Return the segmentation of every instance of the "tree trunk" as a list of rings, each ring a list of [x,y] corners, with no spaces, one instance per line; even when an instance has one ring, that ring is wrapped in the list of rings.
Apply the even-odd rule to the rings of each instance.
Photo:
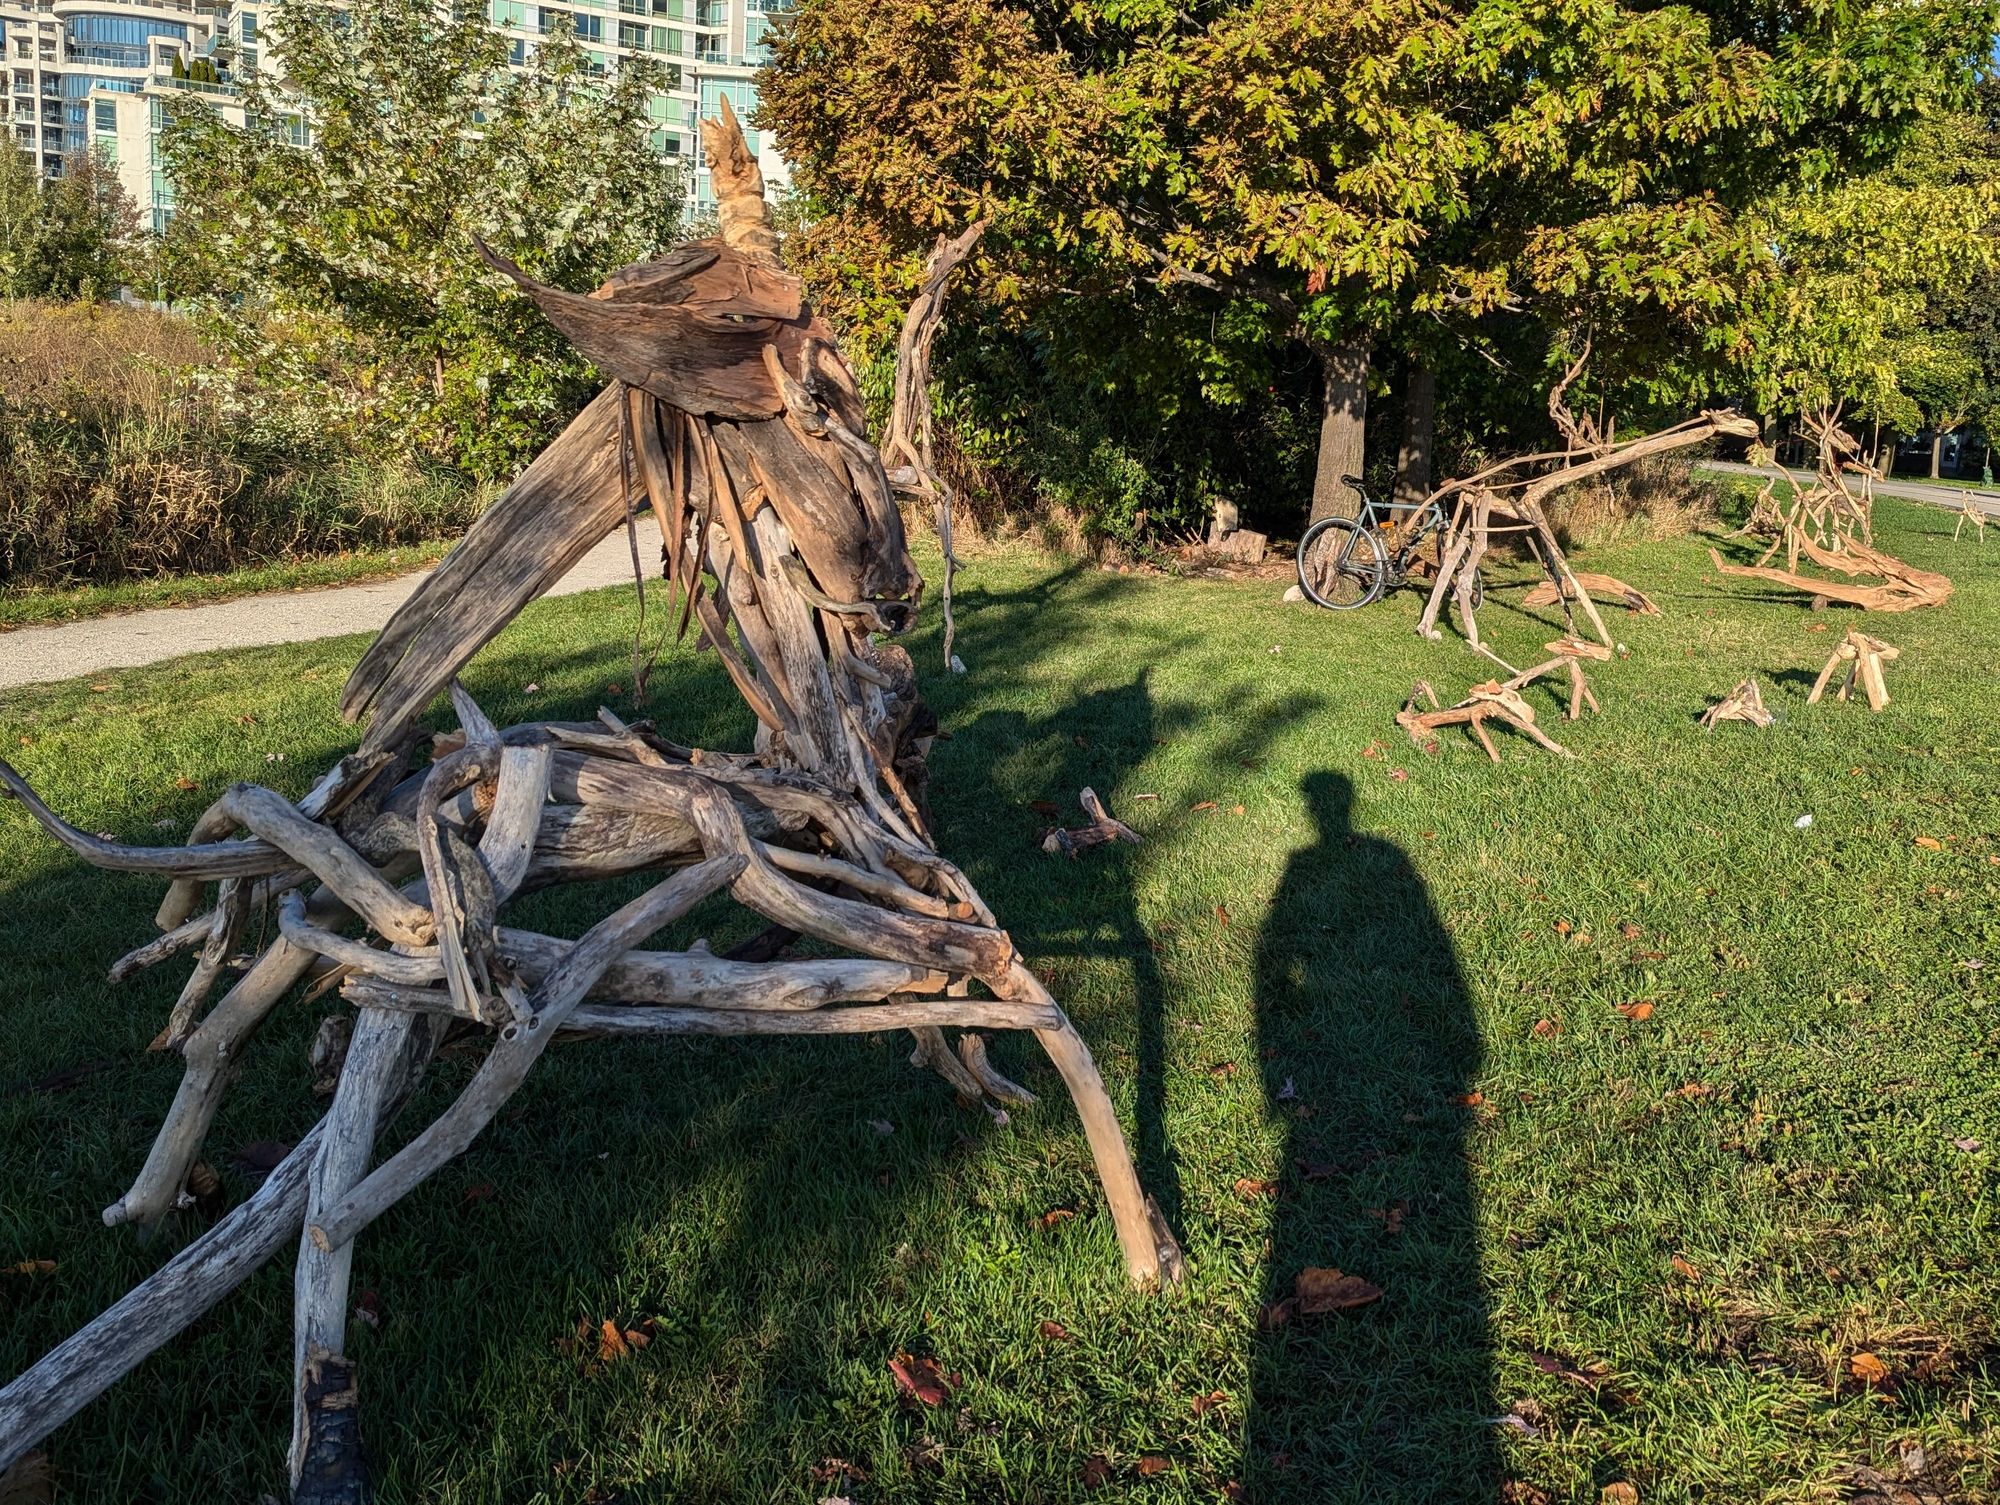
[[[1366,340],[1358,336],[1348,343],[1320,350],[1324,381],[1321,430],[1311,510],[1312,522],[1328,516],[1357,516],[1361,498],[1340,480],[1343,475],[1362,475],[1365,461],[1365,428],[1370,348]]]
[[[1943,441],[1946,435],[1941,431],[1934,431],[1933,440],[1931,448],[1930,471],[1930,479],[1934,481],[1940,479],[1941,469],[1941,456]]]
[[[1416,507],[1421,504],[1431,492],[1435,418],[1436,383],[1434,373],[1426,366],[1412,360],[1408,370],[1405,396],[1403,440],[1398,455],[1394,500],[1398,506]]]

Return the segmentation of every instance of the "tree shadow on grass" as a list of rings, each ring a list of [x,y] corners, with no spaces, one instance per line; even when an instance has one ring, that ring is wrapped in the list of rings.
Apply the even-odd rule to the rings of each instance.
[[[1414,868],[1400,848],[1351,829],[1352,785],[1342,774],[1315,771],[1302,781],[1314,839],[1291,856],[1259,942],[1255,966],[1258,1041],[1273,1110],[1289,1120],[1266,1278],[1265,1315],[1253,1354],[1244,1479],[1252,1500],[1298,1499],[1296,1480],[1311,1479],[1316,1501],[1493,1501],[1500,1481],[1488,1328],[1466,1147],[1484,1105],[1467,1101],[1481,1061],[1480,1042],[1454,949]],[[1383,1290],[1374,1304],[1316,1315],[1283,1306],[1308,1268],[1337,1268]]]

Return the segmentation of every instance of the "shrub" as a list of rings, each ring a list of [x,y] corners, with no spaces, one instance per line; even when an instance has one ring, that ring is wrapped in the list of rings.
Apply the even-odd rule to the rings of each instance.
[[[17,304],[0,309],[0,585],[65,586],[171,574],[219,571],[306,555],[395,546],[451,534],[476,516],[481,496],[455,473],[343,451],[271,402],[254,403],[254,421],[215,374],[209,355],[183,319],[115,306]]]
[[[1628,541],[1656,541],[1685,536],[1714,524],[1719,516],[1719,492],[1714,483],[1696,478],[1686,454],[1652,456],[1613,472],[1558,490],[1545,503],[1550,522],[1564,548]]]

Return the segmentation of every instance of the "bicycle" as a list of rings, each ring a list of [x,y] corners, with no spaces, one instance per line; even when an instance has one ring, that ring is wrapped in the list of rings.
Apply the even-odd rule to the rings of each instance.
[[[1311,525],[1301,539],[1296,559],[1300,588],[1311,601],[1328,609],[1345,610],[1365,606],[1409,582],[1409,570],[1426,539],[1444,533],[1448,521],[1434,497],[1416,506],[1379,503],[1370,495],[1360,477],[1345,474],[1340,481],[1361,496],[1361,508],[1356,518],[1329,517]],[[1483,586],[1475,576],[1473,596],[1475,609],[1483,598]],[[1403,535],[1399,543],[1384,536],[1398,531]],[[1410,514],[1399,523],[1397,513]]]

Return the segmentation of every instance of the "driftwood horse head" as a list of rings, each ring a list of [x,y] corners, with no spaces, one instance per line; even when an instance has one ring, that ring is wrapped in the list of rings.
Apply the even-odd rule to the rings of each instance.
[[[348,719],[372,714],[365,748],[394,746],[466,660],[630,514],[635,495],[650,503],[664,536],[666,576],[682,590],[682,626],[693,615],[762,725],[765,748],[802,769],[834,772],[859,793],[908,760],[907,741],[929,728],[918,714],[907,654],[872,640],[910,627],[923,588],[881,458],[867,439],[859,386],[827,327],[780,263],[760,173],[725,100],[722,118],[708,123],[704,147],[719,197],[720,234],[619,272],[586,296],[542,285],[482,244],[486,262],[515,281],[569,339],[614,380],[478,521],[455,551],[395,615],[349,679],[341,706]]]

